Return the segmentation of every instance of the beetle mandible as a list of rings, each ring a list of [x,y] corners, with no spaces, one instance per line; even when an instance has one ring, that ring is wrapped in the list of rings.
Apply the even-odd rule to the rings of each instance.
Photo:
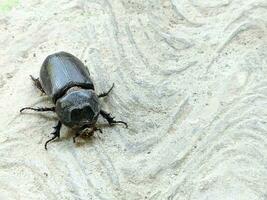
[[[54,136],[45,142],[45,148],[47,151],[47,144],[55,139],[60,137],[60,131],[62,124],[63,124],[72,129],[76,130],[76,134],[73,138],[73,143],[84,129],[91,128],[90,134],[97,130],[101,132],[101,129],[96,127],[96,124],[99,114],[106,119],[109,125],[120,123],[128,127],[127,123],[123,121],[115,121],[113,116],[101,109],[99,99],[108,95],[114,87],[114,83],[108,91],[97,95],[95,91],[94,85],[90,77],[89,71],[81,61],[72,54],[65,52],[59,52],[50,55],[45,59],[41,67],[39,79],[30,76],[36,87],[43,93],[49,96],[55,105],[54,107],[43,107],[39,108],[27,107],[23,108],[19,111],[30,110],[41,112],[51,111],[56,113],[58,118],[58,123],[54,128],[54,132],[50,133]]]

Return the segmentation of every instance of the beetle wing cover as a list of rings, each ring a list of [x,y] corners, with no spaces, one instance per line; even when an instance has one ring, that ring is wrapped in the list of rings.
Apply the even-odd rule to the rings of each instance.
[[[95,89],[88,70],[85,66],[79,59],[72,55],[68,53],[64,52],[60,52],[48,56],[42,65],[40,73],[40,80],[43,88],[47,95],[51,97],[54,102],[61,96],[64,95],[65,91],[71,87],[75,86],[79,86],[83,88],[90,89]]]

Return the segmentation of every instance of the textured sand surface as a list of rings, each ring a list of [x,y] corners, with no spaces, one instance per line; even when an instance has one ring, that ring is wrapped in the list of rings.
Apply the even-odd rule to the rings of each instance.
[[[230,200],[267,200],[267,19],[267,0],[208,0],[204,1],[188,0],[47,0],[1,1],[0,3],[0,132],[0,199],[52,199],[134,200],[145,199],[161,200],[166,199],[187,200],[191,199]],[[61,132],[62,138],[48,146],[48,151],[44,151],[44,142],[49,138],[56,121],[54,114],[44,113],[40,115],[33,113],[19,115],[19,108],[26,106],[47,106],[52,104],[32,84],[29,75],[38,76],[41,64],[47,55],[62,50],[69,52],[80,58],[89,68],[98,92],[106,91],[114,81],[115,87],[111,95],[102,102],[103,107],[119,119],[127,121],[129,125],[129,130],[119,126],[103,128],[103,134],[97,133],[91,138],[80,138],[77,144],[73,144],[72,139],[73,133],[64,127]],[[103,124],[104,120],[100,118],[99,123]]]

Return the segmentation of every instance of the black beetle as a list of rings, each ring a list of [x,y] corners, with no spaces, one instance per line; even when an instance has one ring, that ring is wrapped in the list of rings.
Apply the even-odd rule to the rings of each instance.
[[[48,56],[43,63],[40,72],[40,79],[30,76],[37,88],[51,98],[55,105],[54,107],[33,108],[29,107],[22,108],[20,111],[21,112],[27,109],[40,112],[51,111],[56,113],[59,119],[58,123],[54,128],[53,137],[45,142],[45,149],[47,149],[47,144],[55,139],[60,137],[60,131],[62,124],[63,124],[77,131],[75,137],[73,137],[73,142],[75,142],[75,138],[79,136],[81,131],[87,128],[91,128],[91,133],[97,130],[102,131],[95,127],[99,114],[107,120],[110,125],[117,123],[121,123],[128,127],[126,122],[120,121],[115,121],[113,117],[108,113],[100,108],[99,98],[107,96],[113,88],[114,84],[112,86],[108,91],[99,95],[95,94],[95,89],[88,70],[81,61],[70,53],[63,52],[59,52]]]

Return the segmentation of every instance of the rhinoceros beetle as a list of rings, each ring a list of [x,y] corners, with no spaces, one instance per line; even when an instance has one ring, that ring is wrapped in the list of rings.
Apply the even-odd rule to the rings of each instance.
[[[89,70],[85,66],[78,58],[71,54],[66,52],[59,52],[50,55],[45,59],[41,67],[39,78],[30,77],[37,88],[43,93],[49,96],[55,105],[54,107],[45,107],[39,108],[25,107],[20,110],[20,112],[27,110],[31,110],[39,112],[44,112],[48,111],[55,112],[58,118],[58,122],[52,133],[53,137],[45,142],[45,148],[47,151],[47,144],[55,139],[60,137],[60,131],[62,124],[77,131],[73,139],[74,143],[76,138],[79,136],[84,129],[91,128],[90,134],[97,130],[101,132],[103,131],[95,126],[98,119],[99,114],[106,119],[109,125],[120,123],[128,127],[127,123],[122,121],[115,121],[113,116],[101,109],[99,99],[108,95],[114,87],[114,83],[108,91],[97,95],[95,91],[94,85],[90,77]]]

